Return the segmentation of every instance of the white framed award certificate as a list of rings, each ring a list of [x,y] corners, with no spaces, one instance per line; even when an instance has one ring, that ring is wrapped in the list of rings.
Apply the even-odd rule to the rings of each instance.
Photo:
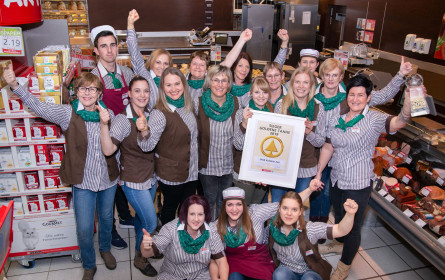
[[[239,179],[248,181],[257,182],[294,189],[297,178],[305,129],[304,118],[259,111],[254,110],[252,118],[249,119],[246,131],[240,168]]]

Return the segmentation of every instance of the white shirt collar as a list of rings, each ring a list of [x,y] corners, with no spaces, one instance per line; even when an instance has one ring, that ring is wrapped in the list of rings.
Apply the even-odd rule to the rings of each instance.
[[[153,79],[154,77],[155,79],[156,75],[153,71],[154,70],[150,70],[150,74]]]
[[[361,114],[364,116],[369,112],[369,105],[367,104],[363,110]],[[347,113],[341,116],[344,120],[346,117],[346,115],[349,113]]]
[[[81,111],[81,110],[85,109],[85,108],[81,102],[78,103],[77,111]]]
[[[167,103],[168,106],[172,112],[176,112],[175,111],[177,108],[173,105],[169,103]]]
[[[100,61],[99,61],[97,65],[99,72],[102,77],[106,76],[109,72],[102,64]],[[120,75],[122,75],[122,72],[118,64],[116,62],[116,73]]]
[[[185,225],[184,223],[180,223],[180,224],[177,228],[178,232],[179,230],[183,230],[185,229]],[[205,221],[204,224],[206,230],[210,230],[210,227],[209,226]]]
[[[130,104],[126,106],[126,112],[127,118],[132,119],[133,117],[133,115]]]

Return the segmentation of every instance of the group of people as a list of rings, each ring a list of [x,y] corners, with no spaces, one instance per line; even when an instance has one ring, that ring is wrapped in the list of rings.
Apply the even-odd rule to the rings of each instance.
[[[168,279],[345,279],[360,244],[360,227],[370,195],[373,176],[372,154],[380,132],[397,132],[410,118],[409,91],[399,115],[395,117],[372,110],[368,107],[384,103],[396,95],[412,67],[402,59],[400,70],[386,87],[379,91],[373,91],[372,82],[360,75],[350,79],[347,86],[343,85],[344,67],[338,60],[328,59],[321,64],[317,78],[318,51],[306,48],[300,52],[300,60],[287,85],[283,85],[284,74],[282,67],[286,59],[288,38],[286,29],[277,32],[282,44],[275,61],[266,63],[262,76],[252,80],[252,58],[241,49],[252,36],[252,31],[245,29],[223,63],[209,67],[209,55],[201,50],[190,55],[190,72],[186,77],[175,67],[170,52],[163,49],[153,50],[146,63],[138,47],[134,24],[140,17],[136,10],[131,10],[127,22],[127,44],[133,71],[116,63],[118,45],[115,30],[110,26],[98,26],[91,31],[94,50],[99,59],[97,66],[91,73],[81,73],[74,83],[76,98],[71,103],[62,105],[43,103],[17,83],[12,67],[4,71],[4,77],[15,94],[39,116],[60,126],[66,138],[66,153],[59,172],[62,182],[73,185],[73,200],[79,246],[84,270],[83,280],[93,279],[96,269],[93,237],[95,212],[98,218],[99,251],[108,269],[116,269],[116,260],[110,251],[114,219],[114,201],[128,201],[135,211],[134,224],[136,235],[135,266],[145,275]],[[238,176],[247,123],[256,110],[305,118],[305,133],[297,181],[293,190],[238,180]],[[164,196],[160,219],[163,226],[156,235],[157,215],[153,202],[158,185]],[[319,253],[341,252],[342,256],[332,276],[330,265],[321,258]],[[159,274],[148,261],[152,257],[165,257]],[[310,221],[304,221],[302,203],[310,199]],[[335,225],[327,224],[331,203],[335,214]],[[336,238],[334,242],[319,247],[317,243]],[[265,203],[270,194],[273,203]]]

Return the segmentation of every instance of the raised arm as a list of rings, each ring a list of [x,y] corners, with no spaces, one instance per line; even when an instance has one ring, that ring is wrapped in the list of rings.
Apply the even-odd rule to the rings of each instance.
[[[382,89],[378,91],[373,91],[371,95],[371,99],[370,100],[369,105],[372,106],[383,104],[391,100],[399,91],[401,86],[404,82],[406,77],[412,70],[412,64],[409,62],[405,62],[404,58],[402,55],[400,67],[398,72],[390,82]]]
[[[235,45],[227,55],[225,59],[221,64],[222,65],[231,68],[233,64],[236,60],[241,52],[243,47],[247,41],[249,41],[252,37],[252,31],[249,29],[245,29],[241,34],[239,39]]]
[[[354,200],[349,199],[348,198],[344,204],[344,208],[346,212],[344,217],[343,218],[340,222],[340,223],[334,225],[333,230],[333,238],[337,238],[342,237],[348,234],[351,230],[353,226],[354,222],[355,213],[356,213],[358,209],[358,205],[357,204]]]
[[[411,115],[411,106],[410,97],[411,93],[408,87],[405,91],[405,94],[404,103],[399,115],[392,119],[390,123],[390,132],[392,133],[397,131],[406,126],[407,123],[410,119]],[[426,97],[426,88],[422,86],[423,93]]]
[[[151,75],[145,66],[144,59],[140,51],[138,46],[136,33],[134,27],[134,23],[140,18],[139,15],[135,9],[134,9],[129,12],[127,23],[127,40],[126,40],[128,51],[131,57],[131,61],[134,73],[137,75],[140,75],[147,79],[151,79]]]
[[[277,35],[281,40],[281,44],[280,49],[277,55],[274,60],[274,62],[276,62],[283,66],[286,60],[287,56],[288,48],[288,44],[289,40],[288,31],[285,29],[280,29],[277,34]]]
[[[321,190],[323,188],[323,184],[320,180],[316,179],[312,179],[308,188],[307,188],[301,192],[299,194],[303,202],[307,200],[310,196],[312,193],[312,192]]]

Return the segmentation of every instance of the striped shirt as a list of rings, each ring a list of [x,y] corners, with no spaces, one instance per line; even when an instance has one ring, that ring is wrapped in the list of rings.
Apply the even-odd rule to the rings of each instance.
[[[105,84],[104,85],[105,89],[114,89],[113,79],[109,74],[108,76],[109,71],[102,65],[100,61],[99,61],[96,68],[95,68],[90,72],[93,74],[97,76],[102,78]],[[115,76],[121,83],[123,87],[125,85],[124,84],[122,76],[123,76],[127,85],[129,85],[130,81],[133,79],[134,75],[133,71],[129,68],[125,66],[121,66],[117,64],[116,65],[116,76]]]
[[[288,49],[286,48],[280,48],[280,49],[277,55],[274,60],[274,62],[278,63],[282,66],[283,66],[287,58],[287,53]]]
[[[245,109],[240,108],[236,113],[235,117],[234,126],[234,137],[233,141],[234,147],[239,151],[243,151],[244,141],[245,134],[241,131],[240,126],[243,116],[243,110]],[[234,171],[236,170],[233,170],[233,179],[238,180],[238,178],[239,174]],[[249,184],[250,182],[245,181]]]
[[[206,229],[210,231],[210,237],[204,244],[201,249],[197,254],[188,254],[181,247],[179,239],[178,230],[184,225],[177,226],[178,222],[178,218],[177,218],[163,226],[158,234],[153,237],[153,242],[160,253],[165,255],[165,257],[159,274],[157,277],[158,280],[195,279],[210,279],[209,270],[211,255],[215,255],[220,253],[224,254],[224,248],[215,226],[210,226],[204,223]],[[201,235],[199,230],[197,238]]]
[[[150,89],[150,97],[148,105],[147,103],[147,108],[150,109],[154,107],[158,98],[159,90],[153,79],[157,76],[151,70],[149,71],[145,66],[145,62],[143,57],[138,46],[136,33],[134,29],[130,29],[132,30],[127,30],[127,37],[126,44],[127,42],[128,51],[131,57],[132,68],[136,75],[139,75],[143,77],[148,81]]]
[[[122,144],[122,141],[130,135],[131,129],[131,124],[133,115],[129,104],[126,108],[126,116],[122,114],[118,114],[115,118],[111,124],[110,133],[110,137],[118,141]],[[130,182],[121,180],[121,186],[125,182],[127,187],[138,190],[143,190],[150,189],[156,182],[156,177],[151,177],[146,182],[140,183]],[[124,169],[124,166],[120,165],[121,169]]]
[[[274,242],[273,248],[276,253],[277,258],[280,262],[280,266],[286,267],[296,273],[305,273],[309,268],[301,254],[298,244],[298,238],[296,238],[294,244],[287,246],[280,246],[278,243]],[[309,240],[312,244],[316,244],[319,239],[327,239],[327,227],[332,225],[324,223],[318,222],[315,223],[311,222],[306,222],[306,228],[307,236]],[[283,227],[280,232],[284,233]]]
[[[73,185],[78,188],[90,190],[96,192],[108,189],[116,184],[118,179],[111,182],[108,175],[107,163],[101,147],[100,138],[100,122],[85,122],[87,134],[87,149],[86,160],[84,170],[84,177],[81,184]],[[13,92],[22,99],[23,103],[45,120],[59,125],[64,133],[68,128],[70,123],[72,111],[72,106],[63,104],[61,105],[41,102],[39,99],[20,86]],[[114,119],[114,115],[112,111],[108,109],[112,122]],[[78,111],[79,110],[85,109],[79,101]]]
[[[187,126],[190,132],[191,137],[190,142],[190,157],[189,176],[185,182],[171,182],[159,177],[157,178],[163,183],[169,185],[179,185],[190,181],[194,181],[198,179],[198,134],[196,118],[193,112],[187,112],[185,108],[177,108],[169,104],[168,105],[172,111],[176,111]],[[150,115],[149,121],[148,123],[150,132],[150,136],[146,138],[138,138],[138,144],[143,151],[151,151],[155,148],[159,141],[161,136],[165,129],[166,125],[166,119],[164,113],[157,109],[153,109]],[[186,141],[186,139],[176,139],[180,141]],[[159,157],[156,153],[155,157]]]
[[[202,87],[197,89],[192,88],[194,87],[189,86],[189,90],[192,100],[195,98],[201,97],[203,92],[203,91]],[[188,80],[191,80],[192,75],[190,74],[192,73],[188,73],[186,76],[187,81]],[[205,77],[204,78],[205,80]]]
[[[306,178],[315,176],[317,172],[317,163],[314,167],[306,168],[299,167],[297,178]],[[304,135],[304,138],[311,144],[315,146],[313,143],[324,143],[325,140],[323,136],[319,134],[312,132],[310,134],[306,135]],[[278,115],[280,112],[282,103],[281,99],[276,105],[274,110]],[[315,122],[313,126],[317,126],[319,121],[323,123],[323,120],[320,120],[320,115],[318,112],[316,124]],[[311,141],[308,140],[308,136],[309,138]]]
[[[210,127],[210,134],[209,157],[207,167],[199,170],[199,173],[206,175],[220,176],[230,174],[233,172],[233,154],[232,150],[234,131],[231,117],[223,122],[216,121],[210,118],[209,117]],[[199,106],[201,106],[198,98],[196,98],[192,101],[194,102],[195,114],[198,115]]]
[[[279,206],[279,201],[274,203],[252,204],[249,208],[249,212],[252,222],[253,228],[255,235],[256,239],[256,243],[263,244],[267,243],[267,239],[268,235],[267,230],[270,228],[266,227],[265,229],[265,222],[272,218],[277,213]],[[238,230],[238,226],[232,227],[228,226],[228,229],[236,234]],[[219,220],[215,220],[212,224],[216,225]],[[246,243],[249,241],[247,236],[245,242]]]
[[[334,153],[331,160],[332,169],[331,174],[332,185],[338,184],[339,189],[348,190],[360,190],[369,187],[370,182],[375,176],[373,170],[374,166],[372,160],[375,148],[380,134],[386,131],[387,122],[393,117],[370,109],[367,105],[363,112],[364,118],[357,123],[351,128],[346,128],[346,132],[339,128],[336,128],[330,132],[331,143],[334,148]],[[344,120],[347,114],[341,116]],[[338,118],[335,124],[338,124]]]

